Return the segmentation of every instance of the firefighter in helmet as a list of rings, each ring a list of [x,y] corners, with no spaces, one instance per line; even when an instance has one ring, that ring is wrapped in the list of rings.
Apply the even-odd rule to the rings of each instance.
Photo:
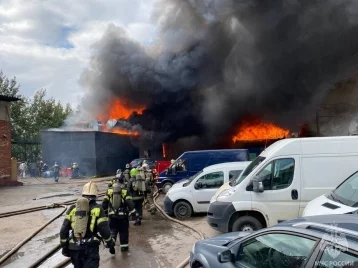
[[[143,216],[143,206],[144,198],[146,197],[148,188],[143,175],[142,169],[143,168],[139,167],[136,169],[137,173],[135,177],[131,176],[131,177],[129,181],[127,189],[128,189],[128,192],[132,197],[136,211],[136,220],[134,224],[135,225],[141,225],[141,221]]]
[[[60,233],[60,241],[62,248],[62,254],[67,257],[71,257],[71,261],[75,268],[90,267],[99,267],[99,249],[100,241],[103,240],[109,249],[111,254],[115,254],[114,244],[115,245],[114,239],[111,236],[108,220],[102,207],[95,202],[98,194],[98,186],[93,182],[91,181],[84,185],[82,193],[82,197],[78,199],[76,205],[71,206],[67,211]]]
[[[129,218],[131,215],[135,215],[134,202],[133,204],[132,198],[129,194],[124,183],[124,177],[122,174],[116,181],[107,191],[107,193],[103,200],[102,205],[106,213],[109,217],[109,223],[112,236],[116,242],[116,239],[119,232],[121,252],[128,251],[129,235]]]
[[[147,210],[149,212],[153,215],[156,213],[156,209],[153,198],[154,198],[154,186],[155,186],[153,173],[152,172],[149,167],[149,166],[144,159],[142,167],[143,173],[143,174],[145,178],[147,188],[147,192],[145,204],[146,204]]]
[[[124,177],[124,181],[126,186],[127,186],[130,178],[130,164],[126,164],[126,167],[123,173]]]
[[[55,182],[58,182],[60,174],[60,167],[57,162],[55,162],[53,168]]]

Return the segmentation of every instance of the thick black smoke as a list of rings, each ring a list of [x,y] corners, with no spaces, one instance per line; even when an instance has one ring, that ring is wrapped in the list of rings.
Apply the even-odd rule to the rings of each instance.
[[[308,119],[319,104],[328,89],[336,82],[343,80],[357,70],[358,34],[358,3],[354,0],[269,0],[163,0],[158,2],[154,10],[153,19],[158,23],[158,36],[154,46],[144,47],[128,38],[124,30],[113,25],[109,26],[101,41],[97,44],[90,68],[83,73],[81,80],[89,89],[84,105],[85,109],[98,113],[109,99],[116,97],[124,99],[134,107],[139,104],[147,107],[143,114],[134,116],[130,119],[132,125],[139,125],[144,129],[161,133],[161,137],[170,140],[193,136],[200,136],[207,141],[218,140],[234,130],[235,126],[246,116],[250,115],[273,121],[291,128]]]

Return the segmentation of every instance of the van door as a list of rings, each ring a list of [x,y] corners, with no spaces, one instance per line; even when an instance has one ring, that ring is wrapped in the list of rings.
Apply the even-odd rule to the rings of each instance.
[[[212,171],[212,172],[205,174],[198,178],[194,184],[194,188],[192,193],[195,207],[197,212],[207,212],[210,202],[211,198],[215,195],[216,191],[224,184],[224,171]]]
[[[204,169],[209,161],[210,157],[210,154],[206,153],[192,153],[194,154],[190,154],[189,161],[188,169],[189,173],[188,175],[190,176],[194,175],[198,172]]]
[[[284,158],[280,158],[274,159],[256,173],[257,179],[263,182],[264,192],[253,192],[248,186],[248,190],[252,191],[252,209],[259,211],[268,216],[270,225],[273,225],[286,220],[297,218],[299,215],[300,193],[300,166],[299,162],[300,160],[299,156],[291,156]]]

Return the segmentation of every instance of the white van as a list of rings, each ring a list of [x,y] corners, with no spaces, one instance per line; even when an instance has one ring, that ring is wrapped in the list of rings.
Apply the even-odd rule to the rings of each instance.
[[[279,222],[300,217],[308,202],[321,195],[330,191],[351,174],[357,170],[358,160],[358,136],[344,137],[308,138],[286,139],[274,143],[265,150],[250,164],[236,181],[235,186],[220,193],[216,199],[209,207],[207,221],[211,227],[223,232],[256,230],[265,227],[273,226]]]
[[[179,181],[170,188],[164,200],[164,209],[167,214],[173,214],[178,218],[183,219],[191,216],[193,212],[199,213],[204,212],[206,213],[209,206],[210,200],[215,193],[223,184],[228,182],[232,179],[236,179],[240,174],[251,162],[247,161],[243,162],[232,162],[213,165],[205,168],[190,178]]]
[[[303,216],[323,215],[332,214],[358,214],[358,172],[356,172],[349,177],[334,190],[330,193],[321,196],[309,202],[304,211]]]

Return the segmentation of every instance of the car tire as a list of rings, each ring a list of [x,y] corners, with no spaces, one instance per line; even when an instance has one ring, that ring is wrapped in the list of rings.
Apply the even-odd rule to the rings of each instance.
[[[235,220],[232,226],[232,230],[233,232],[242,231],[255,231],[263,228],[263,227],[260,221],[257,219],[251,216],[241,216]]]
[[[182,201],[180,201],[174,205],[174,215],[179,219],[183,219],[188,218],[192,216],[193,210],[191,206],[188,202]]]
[[[173,183],[169,182],[167,182],[163,184],[162,191],[165,195],[173,185]]]

